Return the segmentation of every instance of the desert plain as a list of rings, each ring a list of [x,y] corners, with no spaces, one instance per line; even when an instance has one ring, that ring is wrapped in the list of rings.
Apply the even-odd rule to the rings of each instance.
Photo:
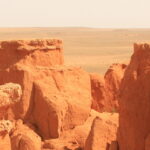
[[[39,39],[44,38],[48,39],[51,38],[62,39],[63,41],[64,52],[65,62],[66,65],[73,65],[80,66],[86,70],[90,72],[98,72],[104,74],[109,66],[113,63],[128,63],[131,55],[133,51],[133,43],[144,43],[142,42],[150,43],[150,29],[105,29],[95,28],[65,27],[63,28],[57,27],[51,28],[0,28],[0,40],[29,39]]]

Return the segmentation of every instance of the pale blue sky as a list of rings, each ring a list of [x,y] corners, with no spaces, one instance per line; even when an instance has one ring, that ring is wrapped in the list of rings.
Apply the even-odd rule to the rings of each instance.
[[[113,28],[135,28],[133,27],[142,28],[150,28],[150,0],[0,0],[0,27],[48,27],[75,26],[90,27]]]

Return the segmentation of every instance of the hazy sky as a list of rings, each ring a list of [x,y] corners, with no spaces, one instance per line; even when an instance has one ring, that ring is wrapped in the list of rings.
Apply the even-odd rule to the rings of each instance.
[[[149,28],[150,26],[150,0],[0,0],[0,26],[3,27],[38,27],[71,26],[94,27],[101,27],[105,28],[112,27],[119,27],[119,28],[123,27],[128,28],[139,27],[144,28],[142,27]]]

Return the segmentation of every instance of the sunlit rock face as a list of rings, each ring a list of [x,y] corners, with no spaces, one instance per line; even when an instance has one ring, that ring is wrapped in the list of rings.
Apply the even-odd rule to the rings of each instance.
[[[66,150],[70,149],[75,150],[79,150],[83,149],[87,150],[108,149],[113,150],[118,146],[118,142],[116,141],[118,124],[118,107],[122,115],[124,116],[123,111],[124,106],[120,103],[121,107],[119,108],[118,105],[118,93],[124,100],[123,89],[126,83],[123,78],[127,65],[123,64],[114,64],[109,68],[104,76],[99,75],[95,73],[88,73],[79,67],[68,67],[64,65],[62,41],[57,39],[47,40],[27,40],[5,41],[0,42],[0,112],[0,149],[15,150],[47,150],[51,149],[58,150]],[[146,142],[147,148],[149,143],[149,138],[147,138]],[[138,77],[134,72],[134,80]],[[120,123],[124,122],[120,118]],[[120,143],[123,143],[120,137]],[[118,133],[122,134],[122,130]],[[122,125],[121,123],[120,128],[121,130]],[[120,84],[121,86],[121,93],[120,90]]]
[[[85,145],[85,150],[97,150],[101,149],[102,150],[106,150],[110,148],[111,148],[110,145],[112,141],[116,141],[117,130],[118,124],[118,114],[116,113],[112,114],[108,113],[101,113],[101,115],[97,116],[93,121],[91,128],[91,129],[87,138]]]
[[[37,74],[36,69],[42,67],[49,67],[57,65],[61,65],[64,63],[63,56],[62,41],[60,40],[53,39],[51,40],[27,40],[5,41],[1,41],[0,44],[0,58],[1,56],[0,63],[0,84],[4,84],[10,82],[17,83],[21,85],[23,93],[21,100],[15,107],[14,105],[14,118],[28,118],[29,112],[30,107],[31,109],[32,101],[32,88],[33,82],[34,80],[38,80],[43,77],[35,77]]]
[[[99,112],[105,112],[103,111],[112,112],[118,112],[118,95],[120,87],[121,82],[124,75],[125,69],[126,71],[127,65],[125,64],[114,64],[110,66],[110,67],[107,71],[104,76],[95,73],[91,74],[90,73],[91,80],[91,84],[92,102],[92,108]]]
[[[122,84],[121,83],[119,103],[120,108],[119,114],[120,112],[119,121],[119,130],[118,135],[120,150],[143,150],[147,149],[148,144],[150,140],[149,141],[150,123],[150,117],[149,119],[150,113],[150,64],[150,46],[147,44],[135,44],[134,47],[134,52],[131,58],[130,64],[125,72],[125,73]]]
[[[37,126],[37,130],[41,136],[45,139],[51,138],[55,138],[59,137],[62,132],[69,129],[74,128],[75,126],[83,124],[88,117],[90,112],[91,106],[91,93],[90,78],[88,73],[78,67],[68,67],[64,66],[62,43],[62,40],[51,39],[53,40],[30,40],[6,41],[0,42],[0,54],[2,58],[0,61],[0,85],[8,82],[12,82],[20,84],[22,88],[22,94],[21,101],[14,105],[11,117],[11,119],[22,119],[36,125]]]

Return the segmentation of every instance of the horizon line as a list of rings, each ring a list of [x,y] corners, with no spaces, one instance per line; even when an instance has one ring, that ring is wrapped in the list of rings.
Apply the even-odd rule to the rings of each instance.
[[[150,27],[94,27],[80,26],[0,26],[0,28],[83,28],[98,29],[150,29]]]

